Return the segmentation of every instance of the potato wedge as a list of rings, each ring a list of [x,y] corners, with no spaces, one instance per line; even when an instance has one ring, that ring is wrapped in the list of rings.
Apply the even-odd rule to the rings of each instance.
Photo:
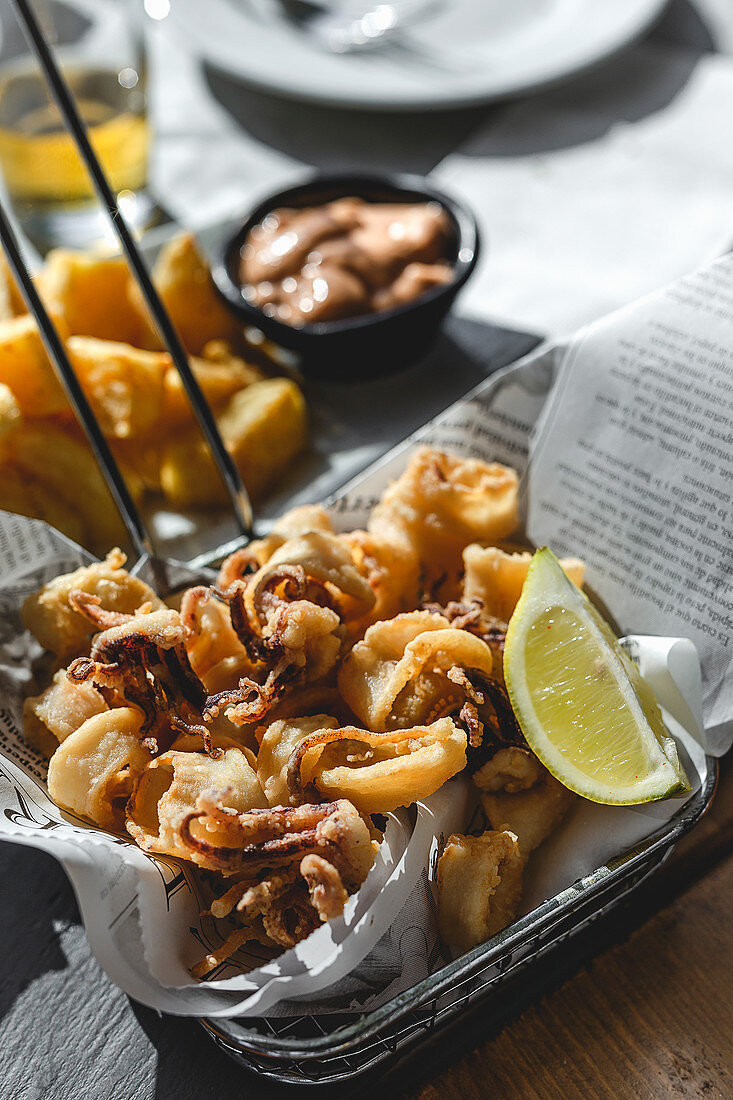
[[[256,499],[281,475],[304,445],[306,437],[306,407],[302,393],[295,383],[286,378],[275,378],[256,382],[234,395],[217,421],[225,443],[232,454],[250,494]],[[201,439],[197,436],[170,443],[164,450],[161,465],[161,484],[169,503],[177,507],[202,507],[218,505],[226,501],[227,497],[207,448]]]
[[[160,422],[164,407],[164,376],[171,363],[169,354],[140,350],[127,344],[90,337],[71,336],[66,345],[78,376],[106,436],[118,439],[127,439],[148,432]]]
[[[234,356],[213,362],[203,358],[191,358],[191,365],[194,373],[209,404],[214,408],[220,407],[237,392],[253,382],[262,380],[264,376],[259,369]],[[164,404],[163,419],[167,427],[194,423],[194,417],[179,375],[175,367],[170,366],[164,376]]]
[[[26,306],[4,256],[0,256],[0,319],[4,320],[27,313]]]
[[[110,546],[127,541],[125,528],[91,452],[83,442],[62,429],[48,424],[24,424],[13,436],[12,459],[16,469],[55,497],[59,504],[72,510],[83,526],[85,547],[95,552],[106,551]]]
[[[22,422],[22,413],[18,401],[11,389],[5,383],[0,383],[0,441],[7,438]]]
[[[86,539],[85,526],[71,505],[61,500],[54,491],[36,480],[28,477],[26,472],[9,465],[0,469],[0,509],[20,515],[43,520],[74,541],[83,545]]]
[[[178,235],[163,247],[153,267],[152,276],[153,280],[188,352],[199,355],[209,340],[225,340],[236,345],[241,342],[241,327],[220,299],[213,284],[208,264],[200,252],[194,236],[187,233]],[[142,309],[142,299],[138,286],[130,284],[129,295],[133,308],[139,313]]]
[[[152,330],[140,300],[132,298],[128,292],[131,281],[126,262],[120,256],[56,249],[49,253],[38,279],[39,291],[47,307],[63,315],[70,334],[88,336],[131,344],[136,347],[154,347]]]
[[[34,319],[29,314],[0,321],[0,382],[9,387],[16,399],[22,414],[29,419],[51,416],[68,410],[65,394],[47,354]],[[62,317],[57,314],[52,315],[62,337],[68,335],[68,329]]]

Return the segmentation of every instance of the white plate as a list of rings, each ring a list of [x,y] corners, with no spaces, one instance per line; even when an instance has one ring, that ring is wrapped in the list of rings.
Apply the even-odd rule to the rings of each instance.
[[[419,24],[405,29],[401,42],[374,50],[343,55],[330,53],[285,18],[278,0],[175,0],[171,15],[198,51],[210,62],[258,88],[294,98],[330,105],[390,110],[433,109],[483,103],[530,90],[567,77],[605,58],[643,33],[665,6],[668,0],[447,0],[432,7]]]

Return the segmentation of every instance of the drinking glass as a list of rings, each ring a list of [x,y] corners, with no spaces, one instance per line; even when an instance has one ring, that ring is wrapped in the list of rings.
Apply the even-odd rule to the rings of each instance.
[[[141,0],[36,0],[34,7],[42,27],[74,95],[91,140],[129,224],[142,231],[156,218],[156,208],[146,191],[150,134],[146,108],[146,78],[143,33],[144,12]],[[42,253],[57,245],[84,248],[108,238],[107,221],[95,198],[87,172],[47,88],[42,73],[9,3],[0,4],[0,165],[5,186],[22,229]]]

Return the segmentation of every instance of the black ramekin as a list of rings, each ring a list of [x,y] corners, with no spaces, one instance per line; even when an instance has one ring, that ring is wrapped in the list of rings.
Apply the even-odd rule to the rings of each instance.
[[[212,273],[221,295],[245,325],[258,327],[271,341],[298,354],[303,372],[342,381],[359,380],[400,370],[422,355],[428,348],[455,299],[475,267],[479,252],[479,231],[473,214],[463,205],[429,185],[423,178],[414,175],[319,174],[300,184],[267,197],[224,234],[214,254]],[[240,249],[248,234],[270,210],[280,207],[300,207],[320,204],[351,195],[375,202],[439,202],[448,216],[453,234],[446,260],[453,264],[454,276],[449,282],[431,289],[412,302],[389,310],[346,319],[295,326],[267,316],[244,298],[239,277]]]

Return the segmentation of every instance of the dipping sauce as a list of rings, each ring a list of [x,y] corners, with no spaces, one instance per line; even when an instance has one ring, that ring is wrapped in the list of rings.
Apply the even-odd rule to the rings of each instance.
[[[445,284],[453,277],[453,265],[447,260],[452,236],[449,218],[438,202],[378,204],[351,196],[313,207],[274,209],[249,233],[242,247],[239,273],[244,297],[268,316],[295,326],[348,318],[389,309],[412,301],[434,286]]]

